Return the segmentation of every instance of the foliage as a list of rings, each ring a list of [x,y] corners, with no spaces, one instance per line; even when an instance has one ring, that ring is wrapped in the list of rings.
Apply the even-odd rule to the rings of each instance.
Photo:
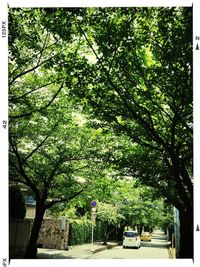
[[[124,133],[129,137],[133,144],[131,150],[116,159],[116,163],[119,168],[123,167],[131,169],[130,173],[140,178],[140,182],[158,187],[162,194],[166,196],[169,202],[181,209],[186,205],[190,211],[193,191],[191,174],[192,170],[192,48],[191,27],[191,8],[123,8],[88,9],[88,15],[84,17],[81,23],[77,22],[79,30],[85,40],[85,44],[97,58],[97,63],[89,66],[90,72],[90,78],[82,79],[82,83],[71,89],[74,96],[84,99],[85,108],[87,111],[88,105],[93,109],[89,112],[95,117],[106,122],[115,129],[117,134]]]
[[[118,212],[118,210],[117,206],[118,202],[115,206],[111,204],[105,203],[99,203],[98,214],[98,219],[103,222],[105,222],[111,225],[117,225],[117,223],[121,220],[125,218]]]
[[[125,225],[133,228],[138,227],[151,227],[152,229],[156,227],[166,228],[171,223],[173,223],[173,213],[168,204],[164,202],[163,198],[159,198],[153,188],[145,186],[141,186],[137,187],[137,183],[128,176],[126,181],[123,179],[115,180],[108,178],[106,183],[107,187],[105,199],[99,192],[98,187],[98,183],[95,183],[91,191],[86,193],[81,197],[77,197],[70,205],[74,208],[69,208],[69,212],[66,213],[72,216],[77,216],[75,210],[79,210],[80,206],[85,211],[85,215],[90,219],[91,211],[90,202],[88,199],[88,194],[97,201],[97,222],[102,222],[105,226],[105,236],[111,230],[124,229]],[[73,210],[73,215],[71,214],[71,210]],[[81,201],[78,199],[81,198]]]
[[[94,228],[94,241],[101,241],[104,239],[105,225],[104,223],[100,222],[98,222],[95,224],[90,220],[85,217],[80,218],[82,219],[76,219],[70,220],[69,237],[69,245],[75,245],[89,243],[91,242],[92,228],[92,224]]]
[[[106,229],[107,227],[106,223],[101,221],[97,220],[95,225],[94,228],[94,240],[95,242],[104,240],[105,236]]]
[[[98,118],[102,122],[115,130],[117,135],[126,134],[132,142],[135,149],[129,149],[128,154],[119,155],[110,159],[116,162],[116,167],[127,174],[139,177],[139,183],[156,188],[159,195],[164,196],[170,204],[174,205],[180,211],[181,231],[180,257],[193,257],[193,204],[192,151],[193,147],[192,108],[192,7],[177,7],[175,8],[98,8],[88,9],[84,17],[80,21],[76,20],[78,31],[85,40],[85,45],[96,58],[96,63],[88,61],[89,77],[78,75],[76,87],[71,88],[72,95],[77,97],[94,118]],[[189,233],[189,251],[185,234],[188,225],[190,224]]]
[[[170,206],[164,203],[163,199],[158,197],[155,198],[155,193],[152,188],[145,186],[136,187],[135,181],[131,180],[125,181],[120,179],[117,184],[116,188],[112,195],[112,198],[108,200],[111,204],[103,204],[99,203],[98,216],[99,220],[106,220],[106,214],[109,219],[107,219],[109,223],[114,225],[118,227],[119,225],[122,227],[129,226],[134,228],[138,226],[142,227],[144,226],[148,226],[152,228],[159,227],[167,227],[169,223],[173,223],[172,211],[165,207]],[[102,212],[103,216],[100,216]]]
[[[15,186],[9,186],[9,218],[14,219],[24,219],[26,212],[25,203],[23,195],[19,187]]]
[[[88,211],[89,196],[95,199],[103,197],[101,201],[114,207],[116,203],[107,202],[114,186],[113,179],[132,176],[138,184],[150,186],[157,196],[163,196],[167,202],[178,208],[182,219],[182,237],[185,231],[184,226],[189,225],[192,239],[193,198],[192,161],[192,9],[187,7],[170,8],[113,8],[9,9],[9,71],[10,163],[10,179],[28,186],[34,192],[36,201],[36,222],[33,227],[29,250],[29,255],[34,249],[44,210],[54,205],[70,201],[80,194],[82,198],[77,198],[75,202],[78,207],[88,206],[84,212]],[[129,200],[135,208],[134,212],[140,220],[146,223],[140,211],[142,203],[133,198]],[[190,250],[183,246],[182,255],[191,255],[192,243],[190,239]],[[122,209],[122,214],[129,213],[128,220],[132,220],[132,210]],[[136,191],[132,187],[132,197]],[[149,214],[147,208],[144,214]],[[116,202],[121,198],[116,197]]]
[[[70,222],[69,239],[69,245],[74,245],[87,243],[91,242],[91,234],[92,222],[89,220],[75,220]]]

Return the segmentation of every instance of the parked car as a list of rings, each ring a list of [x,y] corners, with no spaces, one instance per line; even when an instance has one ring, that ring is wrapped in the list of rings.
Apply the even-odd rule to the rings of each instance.
[[[152,239],[152,237],[150,233],[148,232],[143,232],[140,237],[140,240],[143,241],[151,241]]]
[[[123,248],[130,247],[135,247],[139,249],[140,247],[140,238],[137,232],[130,230],[126,231],[125,231],[123,235]]]

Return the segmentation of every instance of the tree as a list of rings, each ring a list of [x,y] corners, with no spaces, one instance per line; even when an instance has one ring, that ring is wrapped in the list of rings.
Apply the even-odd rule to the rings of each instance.
[[[116,178],[107,176],[102,179],[95,179],[89,189],[85,191],[83,195],[76,198],[70,203],[70,207],[75,207],[76,213],[80,216],[87,215],[89,219],[91,216],[91,208],[90,203],[92,198],[97,201],[97,221],[103,222],[105,226],[104,241],[106,243],[111,234],[115,232],[117,235],[111,235],[121,241],[124,229],[128,227],[136,229],[140,234],[144,228],[152,231],[156,226],[165,229],[173,222],[173,211],[170,204],[169,206],[162,197],[158,197],[156,192],[151,187],[143,186],[138,186],[136,181],[130,177],[124,178],[125,177]]]
[[[117,210],[117,212],[120,216],[117,221],[119,237],[121,239],[125,227],[130,227],[137,230],[140,234],[142,231],[142,229],[147,228],[152,231],[156,227],[160,227],[164,229],[168,226],[168,224],[173,222],[172,216],[173,212],[170,210],[168,210],[168,205],[164,202],[163,198],[158,197],[152,188],[145,186],[140,186],[138,187],[136,181],[130,178],[127,180],[121,179],[115,183],[114,189],[116,190],[112,193],[112,197],[107,199],[107,203],[113,205]]]
[[[65,115],[62,115],[62,119],[59,123],[54,121],[54,113],[50,112],[45,117],[36,115],[28,121],[24,118],[17,121],[18,128],[13,122],[10,127],[10,180],[29,186],[34,194],[36,202],[36,215],[32,229],[29,245],[27,252],[26,257],[33,257],[33,249],[36,245],[38,235],[45,210],[56,204],[64,202],[68,202],[83,192],[96,176],[102,176],[93,160],[91,154],[96,152],[96,140],[97,136],[94,130],[90,130],[84,126],[80,126],[76,125],[76,120],[70,119],[65,108]],[[27,123],[34,126],[27,128]],[[58,116],[59,108],[57,108],[56,117]]]
[[[117,228],[117,224],[122,220],[124,219],[123,215],[119,213],[119,210],[117,204],[115,205],[104,203],[99,202],[98,205],[98,215],[97,219],[104,223],[105,225],[104,240],[104,244],[107,244],[108,239],[110,234]]]
[[[10,124],[9,139],[10,146],[9,155],[10,172],[9,179],[16,183],[24,185],[31,189],[34,195],[36,202],[36,213],[25,258],[34,258],[36,255],[36,245],[45,210],[58,203],[64,202],[68,202],[83,192],[93,177],[93,179],[99,174],[91,156],[96,154],[96,146],[98,135],[97,131],[85,126],[84,117],[80,115],[78,110],[73,108],[73,104],[67,96],[71,78],[69,73],[72,69],[67,69],[67,64],[73,61],[74,54],[76,54],[76,48],[74,45],[74,52],[68,50],[71,36],[66,39],[69,43],[63,44],[63,41],[48,31],[45,27],[45,18],[42,10],[36,9],[11,9],[9,16],[10,27],[9,41],[10,43],[9,74],[9,98],[10,102],[9,109]],[[64,68],[59,60],[66,63]],[[67,53],[68,58],[65,58]]]
[[[88,9],[82,20],[76,21],[77,28],[85,39],[86,45],[96,57],[96,63],[90,64],[90,78],[81,76],[81,82],[78,78],[77,86],[73,87],[73,94],[84,100],[85,108],[92,107],[91,115],[105,121],[116,130],[117,134],[124,133],[131,139],[135,149],[129,150],[130,159],[126,153],[117,163],[120,168],[129,169],[129,173],[139,178],[142,183],[158,188],[159,192],[172,204],[179,210],[181,225],[180,258],[193,258],[193,192],[192,169],[192,33],[192,8],[99,8],[97,9]]]

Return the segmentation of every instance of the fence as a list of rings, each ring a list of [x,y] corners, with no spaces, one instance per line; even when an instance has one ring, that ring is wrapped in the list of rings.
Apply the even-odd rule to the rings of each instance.
[[[29,239],[31,229],[33,220],[27,219],[23,219],[25,220],[10,220],[9,223],[9,250],[10,258],[21,258],[23,257],[26,250]]]

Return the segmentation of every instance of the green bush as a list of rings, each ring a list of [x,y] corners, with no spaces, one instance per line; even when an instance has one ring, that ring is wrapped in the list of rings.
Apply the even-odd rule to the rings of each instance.
[[[98,221],[97,220],[96,226],[94,228],[94,240],[97,241],[103,241],[104,239],[105,232],[106,228],[106,224],[104,222]]]
[[[25,217],[26,211],[24,198],[22,193],[20,189],[16,186],[9,186],[9,218],[16,219],[22,219]]]
[[[91,241],[91,235],[92,223],[90,220],[84,219],[78,219],[70,222],[69,235],[69,245],[74,245],[88,243]]]
[[[89,243],[91,242],[92,232],[92,224],[91,220],[90,220],[83,218],[81,219],[74,220],[70,222],[69,235],[69,245],[76,245],[80,244]],[[94,227],[94,241],[101,241],[103,240],[104,228],[104,224],[100,222],[98,222]]]

